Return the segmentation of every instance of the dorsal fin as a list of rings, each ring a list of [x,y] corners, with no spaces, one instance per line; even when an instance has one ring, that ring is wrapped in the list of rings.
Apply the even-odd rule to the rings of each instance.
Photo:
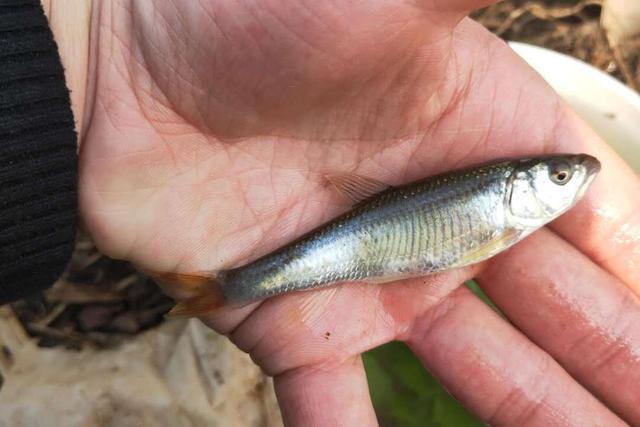
[[[338,173],[336,174],[331,174],[326,176],[327,180],[335,187],[337,191],[355,204],[356,204],[364,200],[389,188],[389,185],[375,179],[351,173]]]

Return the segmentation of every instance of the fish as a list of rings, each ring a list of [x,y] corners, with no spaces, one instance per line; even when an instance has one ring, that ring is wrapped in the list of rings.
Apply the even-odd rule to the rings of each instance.
[[[182,284],[194,290],[194,295],[177,304],[169,314],[175,316],[198,316],[226,306],[239,306],[283,294],[353,282],[383,283],[440,272],[479,263],[500,253],[567,211],[581,199],[601,168],[600,162],[589,154],[558,154],[552,155],[495,161],[482,165],[440,174],[401,186],[390,186],[373,178],[347,173],[328,175],[327,180],[354,204],[351,210],[275,251],[242,266],[207,274],[158,273],[153,275],[160,281]]]

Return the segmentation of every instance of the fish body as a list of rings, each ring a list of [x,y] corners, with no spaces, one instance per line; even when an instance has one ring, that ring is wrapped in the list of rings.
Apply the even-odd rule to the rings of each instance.
[[[469,255],[505,233],[507,227],[505,215],[505,200],[507,177],[511,169],[510,164],[498,164],[466,173],[437,177],[397,188],[392,188],[362,203],[351,211],[307,236],[248,265],[219,273],[218,278],[223,285],[223,293],[227,301],[235,302],[260,299],[288,291],[319,287],[339,282],[360,281],[384,282],[406,277],[423,275],[471,263]]]
[[[476,263],[491,257],[512,245],[572,207],[584,193],[600,168],[599,162],[589,155],[559,155],[538,158],[503,161],[427,178],[401,187],[391,187],[360,202],[350,211],[292,243],[244,266],[219,272],[210,283],[216,286],[215,292],[198,296],[199,300],[186,301],[182,307],[192,315],[198,301],[201,309],[220,303],[238,305],[289,292],[332,285],[343,282],[361,281],[378,283],[419,276]],[[364,189],[371,180],[351,176],[347,181],[351,196],[358,198],[360,186]]]

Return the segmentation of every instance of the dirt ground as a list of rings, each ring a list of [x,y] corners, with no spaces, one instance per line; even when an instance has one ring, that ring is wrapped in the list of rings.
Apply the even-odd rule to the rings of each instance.
[[[38,340],[40,346],[63,346],[74,349],[90,346],[100,348],[113,347],[125,339],[160,323],[173,303],[161,293],[153,283],[125,262],[112,260],[98,253],[86,236],[80,236],[75,254],[68,270],[53,288],[38,297],[11,305],[28,333]],[[502,2],[472,14],[474,18],[503,39],[520,41],[546,47],[571,55],[588,62],[614,76],[637,90],[640,86],[640,37],[628,41],[615,48],[611,46],[600,24],[601,0],[566,1],[550,0],[537,2],[520,0]]]
[[[640,89],[640,36],[628,39],[615,48],[611,46],[600,23],[601,5],[603,0],[584,0],[580,1],[554,0],[537,1],[513,0],[499,3],[473,14],[472,17],[499,36],[507,40],[519,41],[549,48],[581,59],[614,76],[636,90]]]

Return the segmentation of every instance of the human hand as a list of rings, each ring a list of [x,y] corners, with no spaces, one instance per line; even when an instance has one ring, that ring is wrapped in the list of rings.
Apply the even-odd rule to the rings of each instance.
[[[404,2],[393,1],[295,2],[200,2],[147,1],[96,2],[90,111],[81,151],[80,212],[101,251],[149,269],[185,272],[229,268],[274,249],[347,209],[324,183],[323,175],[347,170],[395,184],[489,159],[554,152],[587,152],[600,158],[604,168],[582,202],[562,218],[491,261],[452,272],[379,286],[355,284],[283,296],[238,309],[227,309],[203,320],[229,337],[273,377],[285,420],[290,425],[375,424],[360,353],[390,340],[403,340],[458,399],[490,424],[570,425],[640,423],[636,398],[640,393],[640,335],[634,327],[640,321],[640,184],[637,177],[558,98],[545,83],[503,43],[463,15],[487,2],[473,0]],[[475,276],[513,325],[498,316],[459,284]]]

